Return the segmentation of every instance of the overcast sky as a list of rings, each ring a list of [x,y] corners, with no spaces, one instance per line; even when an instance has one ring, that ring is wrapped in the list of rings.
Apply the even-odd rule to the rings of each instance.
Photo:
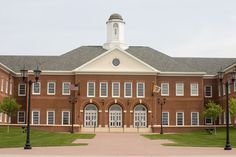
[[[103,45],[106,41],[106,22],[112,13],[120,13],[126,23],[125,30],[125,40],[128,45],[137,46],[148,46],[160,51],[170,56],[193,57],[232,57],[236,58],[236,0],[0,0],[0,55],[60,55],[78,47],[85,45]]]

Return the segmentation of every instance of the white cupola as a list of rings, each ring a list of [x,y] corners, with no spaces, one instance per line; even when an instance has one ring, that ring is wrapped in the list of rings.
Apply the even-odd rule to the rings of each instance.
[[[108,50],[116,47],[124,50],[129,48],[127,44],[125,44],[124,37],[124,27],[125,23],[122,18],[121,15],[115,13],[111,15],[106,23],[107,25],[107,41],[103,46],[103,48]]]

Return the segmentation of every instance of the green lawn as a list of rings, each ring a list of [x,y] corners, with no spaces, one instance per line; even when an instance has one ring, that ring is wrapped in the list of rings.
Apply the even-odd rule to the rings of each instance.
[[[37,147],[56,146],[70,146],[87,145],[86,143],[78,144],[72,144],[73,141],[77,139],[90,139],[95,137],[95,134],[80,134],[74,133],[76,134],[64,133],[59,133],[42,131],[32,130],[31,128],[31,146],[33,147]],[[10,128],[10,132],[8,134],[7,132],[7,128],[5,127],[0,127],[0,148],[19,147],[24,147],[25,142],[26,138],[26,133],[23,133],[21,128]]]
[[[174,146],[182,146],[201,147],[224,147],[225,143],[226,136],[225,129],[217,129],[217,134],[215,135],[211,135],[205,131],[192,132],[188,133],[174,134],[163,134],[165,135],[156,134],[142,135],[145,137],[153,140],[160,139],[168,139],[174,142],[175,143],[169,144],[165,144],[163,145]],[[236,148],[236,129],[231,128],[230,131],[230,142],[232,146]]]

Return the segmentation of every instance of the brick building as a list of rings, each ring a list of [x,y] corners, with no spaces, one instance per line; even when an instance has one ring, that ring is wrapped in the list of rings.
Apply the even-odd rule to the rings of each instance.
[[[107,22],[107,42],[102,46],[83,46],[73,50],[60,56],[0,56],[0,102],[4,96],[10,96],[16,98],[17,102],[23,105],[18,112],[16,117],[11,117],[11,123],[19,125],[26,123],[27,116],[26,115],[27,111],[28,85],[22,81],[20,71],[24,66],[30,70],[28,79],[34,80],[33,71],[38,64],[42,72],[38,83],[33,83],[31,94],[31,125],[39,129],[55,131],[71,131],[71,125],[74,121],[74,131],[114,131],[137,132],[135,131],[155,132],[159,131],[162,117],[162,123],[164,127],[164,131],[172,132],[194,130],[202,128],[212,123],[211,119],[207,119],[202,116],[202,112],[204,105],[210,100],[220,103],[224,107],[225,92],[221,92],[226,86],[221,86],[217,74],[221,67],[226,74],[232,71],[236,64],[236,58],[181,58],[171,57],[149,47],[137,46],[129,46],[125,43],[124,36],[124,28],[125,24],[122,18],[119,14],[112,14]],[[229,92],[231,97],[236,97],[236,83],[230,85]],[[5,115],[0,113],[0,123],[8,123],[7,119]],[[219,126],[225,124],[225,116],[221,115],[218,121]],[[77,101],[74,106],[68,101],[72,97],[76,97]],[[79,90],[70,90],[71,85],[78,85]],[[222,82],[231,80],[226,76]],[[153,86],[159,88],[153,93]],[[161,102],[163,109],[161,114]]]

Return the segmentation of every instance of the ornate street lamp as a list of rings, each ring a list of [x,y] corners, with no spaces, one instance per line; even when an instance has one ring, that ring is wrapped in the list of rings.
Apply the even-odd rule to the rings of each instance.
[[[77,97],[72,96],[70,97],[69,98],[69,103],[71,103],[72,107],[72,116],[71,121],[72,125],[71,129],[71,133],[74,133],[74,115],[75,107],[75,103],[77,103]]]
[[[163,121],[162,112],[163,108],[162,110],[163,107],[162,107],[166,102],[166,98],[163,98],[162,101],[159,97],[157,100],[158,105],[161,105],[161,125],[160,134],[163,134]]]
[[[32,149],[30,142],[30,125],[31,113],[30,115],[31,109],[30,110],[31,106],[31,101],[30,103],[31,97],[31,89],[33,81],[31,80],[27,80],[28,86],[29,84],[28,93],[28,106],[27,121],[27,126],[26,133],[27,133],[25,146],[24,149]],[[20,69],[22,80],[23,78],[23,82],[25,82],[25,80],[28,76],[28,70],[25,69],[25,66],[21,71]],[[39,69],[37,65],[37,69],[32,72],[34,72],[35,82],[36,83],[38,82],[41,71]]]
[[[229,134],[229,117],[230,119],[229,114],[229,99],[228,90],[228,86],[232,84],[227,81],[225,82],[225,86],[226,102],[226,143],[224,149],[225,150],[231,150],[232,148],[230,143]],[[218,77],[220,81],[222,86],[223,86],[223,83],[224,73],[222,70],[218,72]],[[236,68],[235,66],[233,70],[230,74],[232,78],[232,82],[233,84],[236,78]],[[223,94],[222,95],[223,97]]]

